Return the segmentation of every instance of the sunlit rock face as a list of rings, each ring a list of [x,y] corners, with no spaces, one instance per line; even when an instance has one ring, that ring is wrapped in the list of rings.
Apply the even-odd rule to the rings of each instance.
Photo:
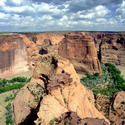
[[[90,73],[94,74],[93,73],[97,72],[101,73],[100,63],[98,59],[97,52],[95,45],[94,40],[91,36],[90,34],[77,32],[76,33],[72,33],[66,34],[64,39],[60,42],[59,51],[59,55],[65,58],[66,58],[71,61],[71,62],[74,66],[77,72],[77,73],[81,74]]]
[[[14,101],[14,117],[15,125],[31,125],[35,123],[37,124],[35,125],[51,125],[49,124],[52,119],[61,117],[63,113],[64,114],[70,112],[75,112],[78,116],[78,117],[82,119],[87,118],[96,118],[103,119],[109,123],[109,121],[97,110],[93,104],[94,100],[94,97],[91,91],[89,90],[80,83],[80,79],[73,66],[69,61],[57,55],[53,55],[49,54],[42,57],[41,61],[37,63],[35,68],[34,71],[33,76],[30,82],[25,85],[19,92],[16,97]]]
[[[0,75],[1,79],[3,77],[8,77],[20,72],[25,71],[29,70],[28,69],[28,65],[27,56],[26,46],[22,39],[16,35],[3,35],[1,36],[0,37]]]
[[[45,33],[32,33],[14,34],[8,33],[10,34],[1,34],[0,37],[0,78],[5,77],[11,76],[20,72],[27,71],[28,69],[33,70],[36,63],[39,59],[39,56],[48,53],[48,50],[45,49],[45,47],[53,46],[57,46],[56,48],[58,47],[57,45],[61,40],[64,36],[59,34]]]

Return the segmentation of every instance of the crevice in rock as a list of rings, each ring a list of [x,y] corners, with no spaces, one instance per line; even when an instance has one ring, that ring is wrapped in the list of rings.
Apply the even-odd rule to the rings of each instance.
[[[101,63],[102,56],[101,51],[101,47],[102,41],[99,46],[99,50],[97,54],[99,60]]]
[[[40,103],[43,98],[42,96],[41,98],[38,105],[35,109],[31,109],[31,112],[30,113],[23,122],[18,125],[35,125],[34,121],[37,120],[38,116],[37,115],[38,112],[40,107]]]
[[[49,79],[49,77],[47,75],[43,74],[42,73],[40,79],[44,81],[44,83],[45,93],[48,94],[47,86]]]
[[[58,62],[58,60],[57,60],[53,57],[52,56],[52,60],[51,65],[52,63],[55,67],[54,66],[55,70],[58,66],[57,64]]]
[[[48,54],[48,50],[43,48],[42,47],[39,51],[39,54],[43,55]]]

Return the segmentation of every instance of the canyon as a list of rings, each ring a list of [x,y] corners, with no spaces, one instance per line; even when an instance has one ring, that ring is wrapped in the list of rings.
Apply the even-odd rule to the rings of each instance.
[[[69,33],[65,33],[67,34],[61,33],[25,33],[21,34],[17,33],[13,34],[8,34],[0,35],[0,77],[4,77],[15,74],[19,72],[26,71],[32,69],[34,69],[35,64],[39,59],[41,55],[47,54],[53,52],[53,53],[57,53],[61,56],[68,59],[74,66],[78,74],[83,74],[88,73],[92,74],[97,72],[101,73],[100,62],[104,63],[109,62],[114,63],[112,64],[118,65],[125,66],[125,57],[124,59],[125,53],[125,33],[113,33],[93,32],[73,32]]]
[[[29,83],[28,83],[21,89],[19,91],[14,101],[14,110],[13,114],[15,125],[26,125],[30,124],[43,125],[48,125],[52,122],[53,123],[58,123],[58,125],[63,125],[66,123],[73,125],[98,125],[108,125],[110,124],[109,120],[114,119],[114,125],[122,125],[125,119],[120,119],[121,117],[124,118],[124,102],[125,100],[124,91],[117,93],[113,98],[112,107],[110,107],[110,117],[108,121],[107,117],[105,113],[107,104],[110,102],[110,98],[100,95],[95,98],[93,92],[80,83],[80,78],[88,74],[93,74],[97,73],[101,75],[102,73],[101,63],[110,63],[114,64],[118,66],[125,66],[125,33],[91,32],[60,32],[56,33],[18,33],[0,34],[0,78],[7,78],[19,73],[31,70],[33,71],[32,77]],[[118,111],[119,117],[115,116],[114,109]],[[97,110],[97,105],[100,110]]]

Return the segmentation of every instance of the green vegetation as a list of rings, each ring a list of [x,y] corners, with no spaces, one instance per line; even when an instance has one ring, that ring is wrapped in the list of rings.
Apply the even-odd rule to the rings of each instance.
[[[19,89],[23,87],[26,83],[30,81],[31,80],[24,77],[16,77],[9,80],[5,79],[0,79],[0,94],[4,92],[10,91],[15,89]]]
[[[2,106],[1,111],[2,109],[2,113],[0,114],[1,116],[0,124],[4,124],[6,121],[6,125],[14,125],[13,118],[12,120],[13,105],[13,100],[15,97],[18,91],[18,89],[22,88],[25,84],[26,86],[26,83],[30,81],[30,79],[28,79],[25,77],[18,77],[20,76],[10,79],[0,79],[0,92],[1,96],[0,101],[1,101],[0,103]],[[4,118],[1,117],[5,117],[5,120],[4,122]],[[12,90],[14,91],[11,91]],[[9,91],[11,92],[8,92]],[[10,93],[12,94],[9,94]]]
[[[5,102],[11,101],[15,99],[17,93],[14,93],[10,95],[5,98]]]
[[[9,80],[5,79],[0,79],[0,87],[3,87],[9,85],[7,84],[11,85],[9,84],[14,84],[15,82],[20,83],[20,82],[24,83],[25,82],[29,82],[30,81],[30,77],[28,80],[26,77],[16,77]]]
[[[50,120],[49,125],[55,125],[55,123],[58,123],[58,118],[52,118],[54,119]]]
[[[13,112],[11,103],[10,103],[6,106],[6,110],[7,110],[5,114],[6,116],[6,125],[14,125],[14,121],[12,119],[12,112]]]
[[[65,97],[64,100],[65,105],[67,102]]]
[[[15,89],[19,89],[23,87],[25,84],[26,83],[20,83],[18,84],[8,85],[4,87],[1,87],[0,90],[0,94],[4,92],[10,91]]]
[[[107,64],[102,64],[102,68],[103,72],[101,75],[98,73],[93,74],[95,75],[86,74],[86,77],[84,77],[81,79],[81,83],[88,87],[90,89],[95,93],[93,94],[99,94],[99,93],[103,95],[112,96],[117,92],[120,91],[125,91],[125,81],[121,75],[121,74],[120,70],[115,67],[116,66],[110,63],[105,63]]]
[[[16,96],[17,93],[13,93],[15,94],[12,94],[8,96],[5,98],[5,102],[9,102],[8,103],[6,107],[6,111],[5,115],[6,119],[6,125],[14,125],[14,122],[12,118],[13,109],[13,105],[12,102]]]

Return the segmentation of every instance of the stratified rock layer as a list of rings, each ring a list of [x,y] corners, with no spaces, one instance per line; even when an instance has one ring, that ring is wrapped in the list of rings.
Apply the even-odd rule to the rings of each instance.
[[[47,47],[54,46],[54,52],[57,48],[58,51],[58,44],[61,40],[63,37],[64,36],[59,34],[45,33],[37,33],[39,34],[33,33],[25,34],[21,34],[15,33],[17,34],[13,34],[9,33],[11,34],[4,34],[0,35],[0,78],[3,77],[9,77],[17,73],[18,73],[29,70],[30,69],[34,69],[34,67],[39,58],[40,55],[43,55],[48,53]],[[52,49],[51,51],[53,51]]]
[[[10,76],[14,74],[18,73],[22,71],[26,71],[28,70],[28,66],[27,53],[26,46],[21,38],[16,35],[12,34],[13,35],[4,35],[0,36],[0,77],[5,77]]]
[[[67,60],[60,57],[56,58],[51,55],[47,55],[42,57],[40,62],[37,65],[34,72],[33,77],[29,83],[23,88],[18,93],[14,102],[14,114],[15,124],[17,125],[21,123],[26,122],[25,124],[29,124],[31,121],[28,120],[29,115],[30,116],[33,109],[36,110],[37,108],[37,116],[38,118],[34,120],[36,124],[47,125],[49,125],[50,121],[61,116],[61,115],[66,113],[69,112],[74,112],[82,119],[87,117],[105,119],[108,123],[108,120],[100,113],[98,111],[91,102],[90,97],[90,93],[80,82],[79,76],[76,73],[72,64]]]
[[[99,51],[99,57],[101,62],[105,63],[109,62],[114,64],[117,65],[125,66],[125,33],[99,33],[94,36],[95,38],[95,42],[97,47]]]
[[[70,34],[66,34],[64,39],[61,42],[59,48],[59,55],[66,58],[72,62],[77,72],[82,74],[89,73],[93,73],[97,72],[101,73],[101,70],[99,61],[97,55],[97,51],[94,44],[94,40],[89,34],[85,33],[68,33]]]

